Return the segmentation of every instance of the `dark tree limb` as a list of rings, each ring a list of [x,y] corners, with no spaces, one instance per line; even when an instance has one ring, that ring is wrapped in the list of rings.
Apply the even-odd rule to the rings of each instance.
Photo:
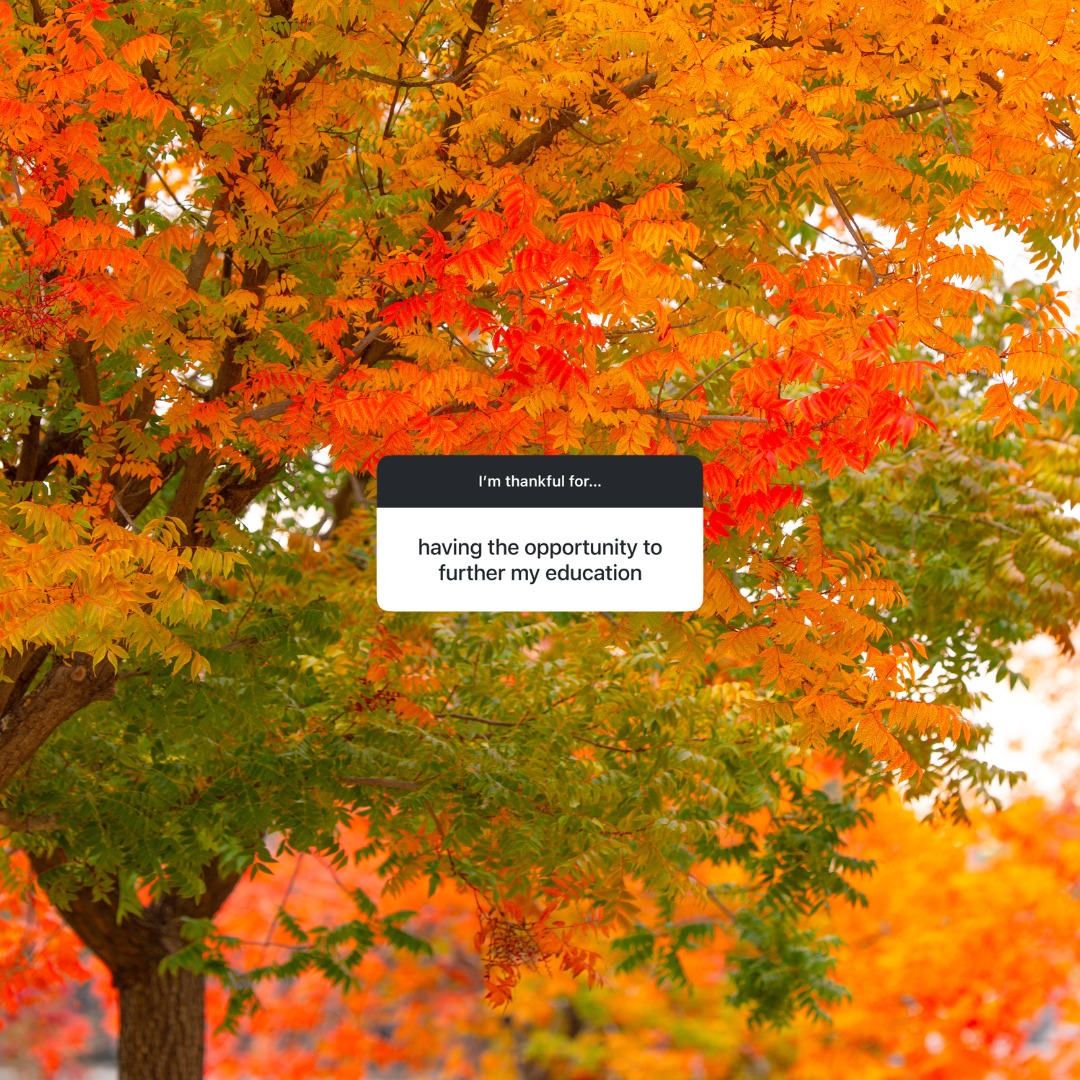
[[[194,538],[194,522],[204,498],[206,485],[215,468],[215,457],[209,450],[201,449],[190,454],[183,465],[181,478],[168,511],[168,516],[178,518],[183,524],[190,540]],[[228,394],[241,380],[243,368],[236,356],[241,346],[249,340],[250,335],[238,322],[232,325],[233,333],[225,343],[220,366],[207,400],[216,400]],[[257,263],[246,267],[243,275],[241,287],[261,298],[270,272],[270,266],[264,259]]]
[[[538,129],[492,163],[495,169],[524,165],[532,161],[536,154],[553,143],[558,135],[585,119],[582,113],[570,108],[562,108],[541,124]],[[592,96],[591,100],[601,111],[610,112],[622,100],[633,100],[655,86],[657,75],[655,71],[650,71],[616,89],[604,88]],[[432,229],[444,233],[453,223],[462,209],[469,205],[468,196],[459,193],[439,206],[432,206],[435,211],[430,222]]]
[[[88,405],[97,406],[101,404],[100,389],[95,358],[91,346],[85,339],[75,338],[69,344],[68,353],[78,385],[81,402]]]
[[[418,782],[408,781],[392,778],[351,776],[343,778],[343,782],[351,785],[376,787],[393,790],[417,791],[424,785]]]
[[[584,115],[573,109],[565,108],[543,123],[537,131],[509,150],[493,164],[497,168],[527,164],[539,150],[551,145],[557,135],[585,119]],[[593,95],[591,100],[601,111],[609,112],[622,100],[633,100],[655,86],[657,75],[656,71],[650,71],[614,90],[605,88]]]
[[[20,702],[50,651],[47,646],[38,646],[7,654],[0,666],[0,718]]]
[[[39,412],[30,417],[26,432],[23,437],[18,466],[15,475],[16,482],[32,481],[36,475],[40,453],[41,416]],[[48,386],[48,375],[42,375],[29,380],[27,388],[32,391],[42,391]]]
[[[225,190],[215,200],[205,229],[192,255],[185,275],[188,286],[194,292],[198,292],[215,251],[215,244],[213,237],[218,223],[217,218],[228,210],[230,200],[229,191]]]
[[[115,693],[115,668],[104,662],[94,666],[89,655],[79,653],[67,661],[57,660],[33,692],[16,703],[0,717],[0,791],[2,791],[21,768],[28,763],[57,727],[91,702],[111,699]]]
[[[33,481],[45,480],[55,466],[57,457],[66,454],[73,454],[81,452],[84,446],[81,434],[77,431],[62,432],[54,428],[48,428],[38,450]]]

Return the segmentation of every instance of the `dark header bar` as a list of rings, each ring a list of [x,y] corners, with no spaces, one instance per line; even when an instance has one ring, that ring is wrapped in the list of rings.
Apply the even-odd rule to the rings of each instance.
[[[380,460],[377,472],[377,503],[379,507],[482,508],[605,508],[630,507],[653,508],[702,507],[703,483],[701,460],[691,456],[622,456],[586,455],[518,456],[475,455],[471,456],[388,456]]]

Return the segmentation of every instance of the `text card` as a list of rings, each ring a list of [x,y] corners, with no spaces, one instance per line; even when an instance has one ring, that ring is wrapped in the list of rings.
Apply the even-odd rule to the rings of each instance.
[[[703,599],[702,463],[692,456],[563,456],[389,456],[380,461],[377,474],[377,592],[379,605],[387,611],[689,611],[698,609]]]

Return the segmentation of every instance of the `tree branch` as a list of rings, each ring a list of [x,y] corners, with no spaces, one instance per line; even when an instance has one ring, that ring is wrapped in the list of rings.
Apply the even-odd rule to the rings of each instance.
[[[13,832],[25,833],[45,831],[50,831],[58,828],[60,824],[58,818],[33,815],[22,818],[15,817],[0,808],[0,824]]]
[[[21,701],[37,673],[50,651],[47,646],[42,645],[19,652],[12,652],[4,656],[0,672],[3,676],[0,680],[0,717]]]
[[[561,109],[557,114],[543,123],[539,129],[505,154],[494,163],[495,169],[510,165],[520,165],[530,161],[537,151],[551,144],[557,135],[585,118],[573,109]],[[614,91],[606,88],[593,95],[591,100],[603,111],[611,111],[619,101],[619,95],[628,100],[633,100],[655,86],[657,75],[656,71],[649,71]]]
[[[882,280],[873,265],[866,241],[857,223],[840,196],[827,177],[822,173],[822,178],[834,206],[840,215],[845,227],[855,243],[865,264],[871,273],[875,287],[880,285]],[[822,164],[820,158],[814,149],[808,148],[809,155],[817,167],[822,170]]]
[[[455,76],[436,76],[429,79],[405,79],[386,76],[364,69],[360,69],[355,73],[368,80],[398,89],[418,89],[436,86],[456,82]]]
[[[583,119],[583,115],[570,108],[563,108],[547,120],[533,133],[516,146],[511,148],[491,165],[496,169],[527,164],[538,151],[552,144],[558,135]],[[640,96],[655,85],[657,76],[656,71],[651,71],[614,90],[606,88],[593,95],[591,100],[603,111],[611,111],[619,101],[619,95],[628,101]],[[467,195],[459,194],[439,207],[431,219],[431,227],[439,232],[445,232],[455,219],[459,211],[468,205],[470,201]]]
[[[208,919],[216,915],[241,878],[240,872],[223,873],[215,859],[202,869],[203,892],[198,897],[184,897],[172,892],[164,894],[138,912],[120,917],[119,890],[115,888],[106,896],[97,896],[92,886],[82,887],[60,911],[63,917],[83,942],[108,967],[118,990],[134,984],[155,973],[162,961],[185,946],[182,928],[184,919]],[[53,873],[68,860],[62,848],[55,848],[50,854],[29,852],[31,864],[42,888],[49,893]]]
[[[496,720],[486,718],[470,714],[465,714],[454,712],[434,713],[435,718],[450,718],[479,723],[490,726],[505,727],[511,728],[520,726],[521,721],[516,722]]]
[[[343,782],[355,785],[377,787],[387,789],[413,791],[420,790],[422,783],[389,778],[373,777],[350,777],[343,778]]]
[[[890,111],[889,115],[897,119],[901,119],[913,115],[934,110],[940,107],[941,103],[950,104],[957,100],[946,95],[942,98],[936,98],[932,100],[922,100],[896,110]]]
[[[4,789],[20,769],[31,760],[37,751],[59,725],[92,702],[110,699],[115,693],[115,669],[104,661],[95,667],[88,654],[77,654],[68,662],[57,660],[34,692],[17,703],[0,718],[0,792]]]
[[[733,362],[738,359],[750,350],[750,345],[737,352],[719,363],[696,383],[683,393],[676,400],[683,400],[700,388],[722,369]]]
[[[216,218],[228,209],[230,201],[229,191],[225,190],[215,200],[205,228],[192,256],[185,275],[189,288],[194,292],[198,292],[215,250],[215,244],[212,238],[217,224]]]
[[[695,419],[684,413],[669,412],[656,408],[636,408],[634,411],[669,421],[694,425],[703,425],[707,423],[740,423],[765,424],[769,422],[767,418],[736,414],[706,414]]]
[[[200,449],[186,459],[181,477],[168,511],[168,516],[177,518],[184,524],[189,540],[194,540],[194,522],[203,499],[205,486],[216,466],[215,456],[210,450]],[[235,358],[239,347],[248,340],[249,334],[234,322],[232,335],[227,339],[223,349],[222,360],[213,384],[207,396],[207,400],[216,400],[228,394],[242,378],[242,368]],[[255,264],[249,264],[244,271],[241,287],[261,298],[270,269],[265,259]]]
[[[273,418],[283,414],[293,403],[293,398],[286,398],[257,408],[236,418],[237,422],[247,419],[259,421]],[[355,359],[360,359],[368,348],[377,340],[386,328],[384,324],[380,323],[370,330],[353,349]],[[345,369],[347,365],[343,363],[337,363],[326,374],[324,381],[328,383],[337,378]]]
[[[32,481],[36,475],[40,446],[41,413],[34,413],[29,419],[26,432],[23,437],[19,460],[15,476],[16,482]],[[27,386],[28,391],[40,391],[47,388],[49,379],[48,375],[41,375],[29,380]]]
[[[84,338],[73,338],[69,344],[68,353],[78,384],[81,402],[88,405],[97,406],[101,404],[100,389],[95,361],[92,348]]]

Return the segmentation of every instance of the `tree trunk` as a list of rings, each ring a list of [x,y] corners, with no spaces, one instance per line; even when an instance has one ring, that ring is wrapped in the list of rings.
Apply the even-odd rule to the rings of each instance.
[[[165,976],[151,970],[143,979],[118,987],[120,1003],[119,1080],[202,1080],[205,1030],[204,1001],[204,977],[187,971]]]
[[[101,959],[109,969],[120,1000],[119,1080],[202,1080],[205,1036],[204,977],[187,971],[164,975],[160,971],[161,962],[185,945],[181,930],[184,918],[213,919],[240,879],[239,873],[222,874],[215,862],[202,869],[204,892],[196,898],[167,894],[118,922],[117,897],[96,898],[88,887],[78,892],[60,912],[85,945]],[[66,859],[58,848],[50,855],[31,854],[31,861],[40,884],[48,894],[51,875]]]

